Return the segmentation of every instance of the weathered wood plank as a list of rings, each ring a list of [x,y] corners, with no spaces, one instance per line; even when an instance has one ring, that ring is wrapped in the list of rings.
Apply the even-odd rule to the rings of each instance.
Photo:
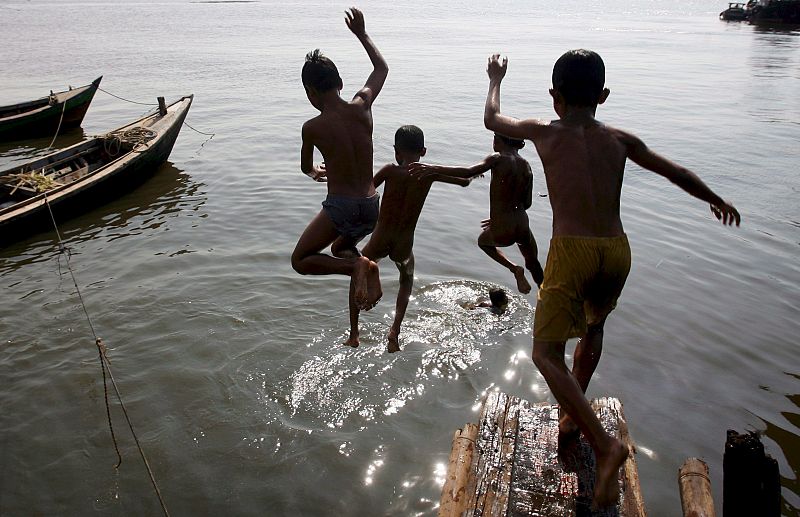
[[[688,458],[680,468],[678,477],[682,510],[684,517],[715,517],[715,513],[708,467],[705,462],[697,458]]]
[[[616,507],[598,510],[592,509],[595,463],[593,452],[583,436],[559,452],[558,447],[558,406],[545,404],[532,405],[527,402],[500,392],[492,392],[485,401],[481,413],[473,463],[466,489],[469,499],[464,515],[479,517],[502,516],[544,516],[645,517],[646,513],[642,499],[635,459],[633,453],[619,473],[620,501]],[[619,400],[604,398],[593,402],[593,406],[606,431],[622,440],[634,451]]]
[[[456,431],[453,438],[446,480],[443,488],[438,515],[442,517],[460,517],[465,509],[469,499],[469,495],[466,491],[473,463],[475,444],[479,429],[475,424],[467,423],[464,428]]]

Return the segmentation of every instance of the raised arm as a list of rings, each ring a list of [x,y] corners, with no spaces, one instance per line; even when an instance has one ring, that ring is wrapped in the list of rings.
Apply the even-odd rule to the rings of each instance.
[[[354,100],[361,99],[366,107],[370,107],[381,90],[388,74],[388,65],[375,45],[365,31],[365,25],[363,13],[358,9],[354,7],[345,12],[346,16],[345,22],[348,27],[358,39],[366,51],[373,66],[373,70],[362,89],[358,91],[354,97]]]
[[[426,164],[417,162],[409,164],[409,171],[411,175],[419,178],[423,178],[432,175],[437,175],[454,177],[459,178],[472,178],[489,170],[496,164],[500,155],[496,153],[486,157],[483,161],[468,167],[454,167]]]
[[[735,207],[721,198],[715,193],[693,172],[659,155],[648,148],[641,139],[629,134],[621,132],[627,147],[627,155],[632,161],[640,166],[666,178],[691,195],[710,204],[711,212],[724,224],[730,225],[735,222],[738,227],[740,223],[740,215]]]
[[[313,154],[314,146],[308,121],[303,125],[302,132],[301,161],[301,171],[316,181],[321,182],[327,182],[325,164],[323,163],[316,167],[313,163]]]
[[[507,70],[507,58],[500,59],[500,54],[494,54],[488,59],[487,72],[490,80],[484,114],[484,124],[487,129],[512,138],[523,139],[535,139],[543,127],[547,125],[545,122],[534,119],[520,120],[500,113],[500,86]]]

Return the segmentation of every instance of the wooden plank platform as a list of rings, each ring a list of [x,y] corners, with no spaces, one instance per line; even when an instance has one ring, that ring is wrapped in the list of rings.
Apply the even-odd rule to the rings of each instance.
[[[558,427],[558,405],[531,404],[524,400],[497,391],[489,394],[484,402],[476,432],[472,423],[455,433],[447,478],[443,489],[439,515],[443,517],[547,516],[646,517],[634,455],[630,455],[620,473],[620,500],[616,507],[599,510],[591,509],[594,481],[595,460],[590,446],[583,436],[559,453],[557,449]],[[612,398],[600,398],[592,403],[606,431],[620,438],[635,452],[619,400]]]

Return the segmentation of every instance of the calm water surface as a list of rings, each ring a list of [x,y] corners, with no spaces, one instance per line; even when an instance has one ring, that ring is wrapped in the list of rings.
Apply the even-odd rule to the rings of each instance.
[[[300,124],[314,115],[298,76],[305,52],[319,46],[337,62],[349,97],[370,72],[365,54],[342,22],[344,5],[322,2],[0,2],[0,105],[17,102],[104,75],[103,89],[141,103],[195,93],[188,124],[217,134],[211,141],[185,127],[167,165],[138,190],[60,225],[94,328],[106,341],[118,384],[172,515],[434,515],[453,430],[476,418],[481,394],[495,388],[539,402],[553,399],[530,360],[533,295],[513,297],[511,310],[501,318],[461,309],[458,302],[483,294],[492,283],[511,287],[513,278],[476,248],[480,220],[488,214],[488,179],[465,190],[445,185],[433,188],[416,232],[417,280],[399,354],[385,355],[383,337],[391,320],[398,275],[389,262],[383,267],[384,303],[363,317],[364,336],[359,350],[339,346],[346,333],[346,278],[301,277],[292,271],[288,259],[297,238],[325,196],[325,188],[299,173]],[[606,329],[606,352],[589,393],[621,398],[636,442],[643,490],[651,516],[680,513],[676,473],[685,458],[698,455],[709,463],[719,504],[725,429],[764,431],[765,446],[781,465],[784,514],[797,516],[800,505],[800,365],[797,348],[800,271],[800,179],[800,32],[759,29],[716,19],[725,2],[638,2],[573,0],[545,6],[531,2],[370,2],[363,6],[368,29],[392,68],[375,110],[375,166],[392,160],[391,140],[397,126],[413,122],[425,129],[430,162],[469,164],[491,152],[491,136],[482,127],[486,55],[497,50],[507,54],[511,65],[503,88],[503,111],[519,116],[554,117],[547,92],[552,64],[566,48],[589,47],[605,57],[611,96],[598,118],[633,131],[658,151],[690,167],[739,208],[744,220],[740,229],[724,228],[697,202],[660,178],[629,165],[623,196],[623,217],[635,260],[623,298]],[[4,515],[157,515],[159,507],[116,403],[112,411],[124,461],[119,470],[106,423],[100,367],[86,319],[51,232],[0,250],[0,461],[0,512]],[[81,130],[57,138],[56,147],[121,126],[149,109],[98,92]],[[1,145],[0,167],[42,154],[50,138]],[[552,219],[546,197],[537,197],[529,214],[544,258]],[[522,151],[534,166],[537,192],[547,194],[533,146]]]

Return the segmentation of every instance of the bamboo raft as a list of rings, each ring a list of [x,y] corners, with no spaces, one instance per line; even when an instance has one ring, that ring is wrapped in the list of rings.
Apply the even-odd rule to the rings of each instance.
[[[646,517],[634,454],[630,455],[619,473],[620,498],[616,507],[597,510],[591,508],[594,482],[595,459],[590,446],[582,436],[559,454],[557,449],[558,429],[558,405],[534,404],[498,391],[488,394],[481,411],[479,425],[467,424],[454,435],[446,480],[443,488],[439,512],[439,517],[553,516]],[[612,398],[593,400],[593,406],[607,432],[619,437],[635,452],[619,400]]]

